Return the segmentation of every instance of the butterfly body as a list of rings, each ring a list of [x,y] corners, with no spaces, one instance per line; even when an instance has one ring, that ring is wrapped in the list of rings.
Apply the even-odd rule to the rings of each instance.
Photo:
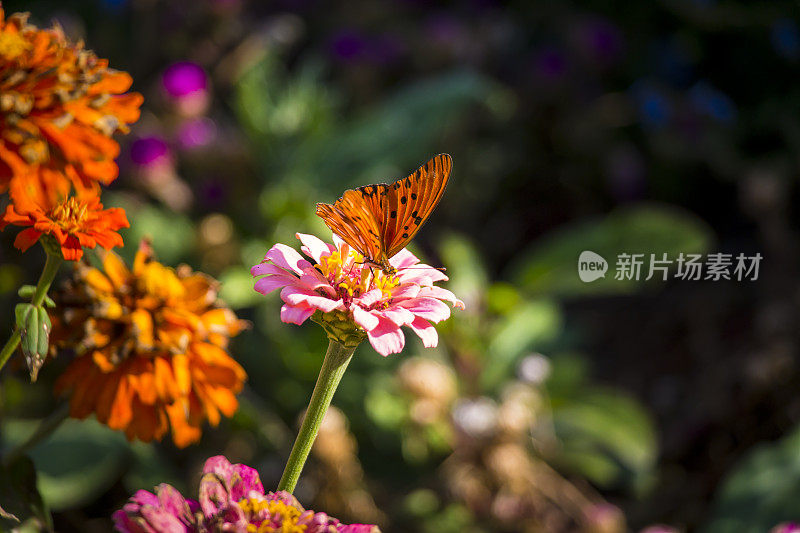
[[[452,158],[447,154],[439,154],[423,165],[412,174],[393,183],[368,185],[348,190],[333,204],[318,203],[316,212],[330,229],[365,258],[365,263],[377,266],[389,274],[395,271],[389,260],[409,243],[429,217],[443,195],[452,167]]]

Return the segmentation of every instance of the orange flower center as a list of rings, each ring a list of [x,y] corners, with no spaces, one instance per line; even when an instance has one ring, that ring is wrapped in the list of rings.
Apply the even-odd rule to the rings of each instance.
[[[27,51],[29,44],[19,33],[1,32],[0,35],[0,56],[7,60],[11,60],[15,59]]]
[[[56,206],[50,214],[49,218],[66,232],[72,232],[81,228],[88,218],[89,213],[88,204],[79,200],[73,196]]]

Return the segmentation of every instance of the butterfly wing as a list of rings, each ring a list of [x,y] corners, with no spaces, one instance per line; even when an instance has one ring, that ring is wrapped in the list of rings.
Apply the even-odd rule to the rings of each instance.
[[[382,184],[362,186],[354,190],[348,190],[333,204],[318,203],[316,213],[334,233],[369,260],[379,264],[393,256],[408,244],[429,217],[443,195],[452,167],[452,158],[447,154],[439,154],[408,176],[391,184]]]
[[[381,237],[381,230],[382,220],[379,222],[375,205],[368,194],[364,192],[365,187],[354,190],[348,190],[333,204],[318,203],[316,213],[334,233],[362,255],[371,261],[376,262],[383,255],[384,249]]]
[[[442,197],[452,169],[452,158],[447,154],[438,154],[410,175],[388,186],[383,204],[381,237],[387,258],[391,258],[409,243],[427,220]]]

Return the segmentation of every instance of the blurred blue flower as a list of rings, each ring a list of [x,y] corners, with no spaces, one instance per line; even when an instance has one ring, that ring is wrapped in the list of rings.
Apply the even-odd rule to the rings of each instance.
[[[667,125],[673,113],[672,104],[662,90],[651,83],[642,81],[637,81],[630,89],[631,94],[637,105],[640,121],[647,127],[661,128]]]
[[[697,82],[688,92],[690,101],[697,112],[701,114],[722,122],[730,123],[735,120],[737,114],[737,110],[735,105],[729,96],[715,88],[705,81]]]
[[[563,50],[553,47],[546,47],[536,53],[534,60],[534,72],[538,77],[548,81],[557,81],[563,78],[567,72],[568,64],[566,56]]]
[[[102,6],[111,11],[120,11],[128,4],[128,0],[101,0]]]
[[[774,22],[771,28],[770,35],[771,42],[776,52],[785,58],[793,60],[800,58],[800,31],[795,21],[787,18],[783,18]]]
[[[694,67],[695,61],[692,52],[687,44],[675,36],[671,38],[660,41],[654,44],[653,54],[656,71],[654,74],[675,86],[685,87],[695,78],[694,73]]]

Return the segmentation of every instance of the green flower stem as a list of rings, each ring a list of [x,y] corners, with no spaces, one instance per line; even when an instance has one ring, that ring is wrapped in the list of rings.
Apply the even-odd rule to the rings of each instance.
[[[329,344],[310,402],[281,479],[277,489],[293,492],[314,442],[326,412],[331,402],[333,396],[355,350],[355,346],[349,347],[331,339]]]
[[[50,287],[63,260],[62,255],[48,252],[46,262],[43,270],[36,287],[32,300],[32,305],[37,306],[41,306]],[[18,346],[20,341],[20,332],[16,327],[13,333],[0,352],[0,369],[2,369]]]
[[[3,463],[6,467],[11,464],[16,460],[49,436],[69,417],[69,403],[64,403],[58,407],[47,417],[41,421],[39,425],[36,429],[28,438],[5,454],[3,458]]]

